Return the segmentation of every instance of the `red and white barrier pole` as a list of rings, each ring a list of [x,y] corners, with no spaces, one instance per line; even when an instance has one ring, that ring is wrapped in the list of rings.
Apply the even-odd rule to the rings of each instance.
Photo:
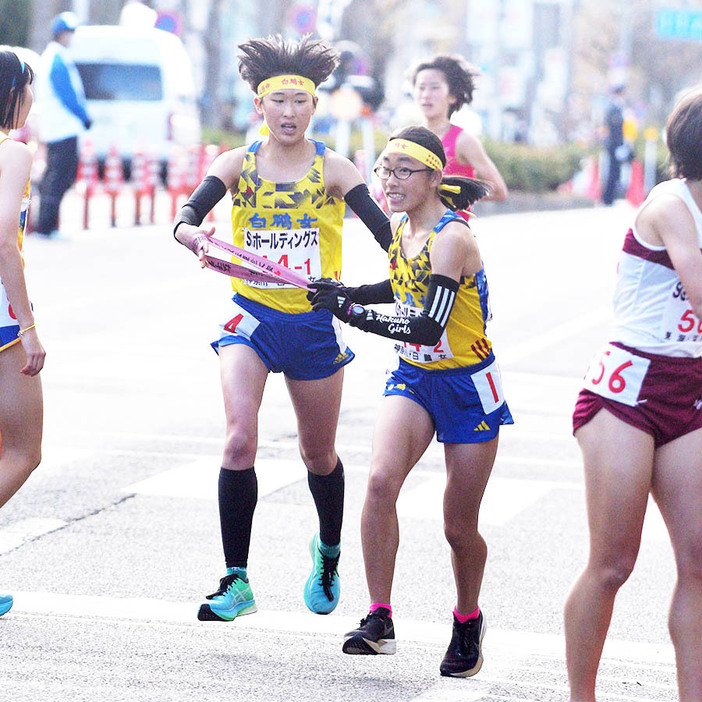
[[[179,197],[186,190],[187,171],[187,165],[185,162],[187,155],[182,149],[174,146],[171,150],[167,168],[167,188],[171,198],[171,219],[175,218],[177,211]]]
[[[148,191],[151,199],[150,204],[150,213],[149,218],[150,224],[155,224],[156,193],[161,179],[161,168],[159,158],[153,153],[149,153],[147,174],[148,182]]]
[[[135,151],[132,158],[131,179],[132,188],[135,199],[135,226],[141,225],[141,206],[142,198],[148,193],[148,172],[146,159],[142,149],[138,147]]]
[[[91,140],[87,139],[82,144],[80,155],[77,181],[81,183],[84,191],[83,228],[87,230],[89,227],[89,219],[90,199],[92,198],[98,182],[98,165],[95,150]]]
[[[104,189],[109,194],[111,201],[111,226],[116,227],[116,200],[123,186],[124,178],[122,160],[114,144],[110,147],[105,164]]]

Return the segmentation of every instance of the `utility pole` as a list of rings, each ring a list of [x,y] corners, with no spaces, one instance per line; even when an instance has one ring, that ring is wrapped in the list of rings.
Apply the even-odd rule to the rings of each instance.
[[[88,23],[90,20],[90,0],[73,0],[72,5],[72,9],[82,23]]]
[[[505,0],[498,0],[494,16],[495,25],[494,29],[493,68],[493,79],[494,93],[490,112],[489,125],[489,133],[491,137],[500,140],[502,137],[502,104],[501,93],[502,53],[503,49],[502,44],[502,27],[505,17]]]
[[[624,83],[628,82],[629,67],[631,60],[633,35],[632,37],[633,4],[628,0],[620,0],[619,4],[620,20],[618,54],[618,59],[617,63],[620,68],[621,75],[615,77],[614,83]]]

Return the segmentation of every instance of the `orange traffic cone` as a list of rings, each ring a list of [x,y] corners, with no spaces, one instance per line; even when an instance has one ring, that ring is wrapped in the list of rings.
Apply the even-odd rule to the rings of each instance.
[[[626,194],[626,198],[630,204],[636,207],[640,206],[644,201],[646,196],[644,186],[644,171],[642,163],[637,159],[633,159],[631,163],[631,175],[629,185]]]
[[[590,198],[595,201],[599,201],[601,198],[601,188],[599,174],[599,163],[597,157],[593,157],[589,159],[586,167],[589,175],[585,192],[586,197]]]

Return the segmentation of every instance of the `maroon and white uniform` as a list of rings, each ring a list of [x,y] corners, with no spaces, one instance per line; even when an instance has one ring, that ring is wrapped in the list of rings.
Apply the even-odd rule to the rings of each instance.
[[[695,316],[679,277],[664,246],[651,246],[639,237],[634,224],[627,234],[619,261],[614,303],[615,316],[612,340],[596,354],[588,369],[573,417],[574,429],[579,428],[603,408],[652,435],[659,446],[702,426],[702,322]],[[655,198],[663,194],[672,194],[683,201],[693,217],[699,246],[702,250],[702,215],[684,180],[674,179],[657,185],[639,209],[637,215]]]
[[[697,357],[702,355],[702,325],[695,316],[688,301],[682,284],[664,247],[647,244],[637,236],[635,224],[627,234],[619,261],[614,304],[615,320],[613,339],[646,352],[668,356]],[[639,213],[654,198],[661,194],[670,194],[680,198],[686,205],[693,218],[697,232],[698,244],[702,250],[702,215],[683,180],[675,179],[657,185],[640,208]]]

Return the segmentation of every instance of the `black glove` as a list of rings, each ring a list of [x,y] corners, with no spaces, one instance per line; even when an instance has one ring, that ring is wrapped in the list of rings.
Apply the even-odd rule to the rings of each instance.
[[[322,277],[309,284],[309,289],[307,293],[307,297],[308,301],[312,302],[314,296],[321,290],[335,289],[342,288],[343,284],[337,279]]]
[[[312,297],[311,301],[313,310],[318,311],[322,309],[328,310],[339,319],[344,322],[349,322],[351,314],[351,308],[354,304],[344,287],[325,285],[323,287],[319,287]]]
[[[88,119],[87,120],[83,122],[83,125],[86,130],[88,130],[91,128],[92,124],[92,120]]]

